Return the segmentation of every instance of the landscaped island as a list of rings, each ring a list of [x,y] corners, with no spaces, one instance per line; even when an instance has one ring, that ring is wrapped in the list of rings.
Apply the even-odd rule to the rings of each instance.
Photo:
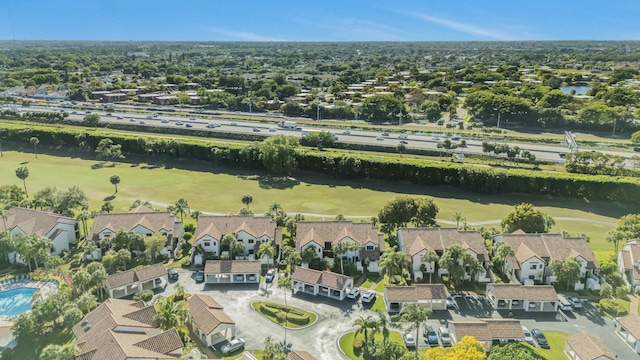
[[[307,311],[294,307],[271,302],[253,302],[252,307],[263,316],[275,323],[290,328],[299,328],[308,326],[312,324],[317,320],[317,316],[315,313]]]

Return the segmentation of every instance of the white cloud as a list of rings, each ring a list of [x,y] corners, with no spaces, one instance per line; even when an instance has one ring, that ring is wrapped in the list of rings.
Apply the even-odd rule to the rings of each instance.
[[[493,29],[484,28],[468,23],[463,23],[440,17],[433,16],[418,12],[401,12],[402,14],[419,19],[442,26],[449,29],[473,35],[486,37],[497,40],[513,40],[513,37],[500,31]]]
[[[228,40],[249,41],[284,41],[286,40],[256,34],[254,33],[243,31],[236,31],[227,29],[213,28],[208,28],[209,32],[210,32],[232,38]]]

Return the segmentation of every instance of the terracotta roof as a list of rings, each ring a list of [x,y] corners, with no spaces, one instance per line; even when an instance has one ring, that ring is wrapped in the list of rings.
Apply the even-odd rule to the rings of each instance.
[[[154,306],[147,306],[141,301],[136,302],[129,300],[124,300],[109,298],[92,311],[85,315],[82,321],[73,327],[73,331],[76,338],[81,339],[91,330],[101,326],[100,323],[105,322],[107,328],[111,328],[116,325],[134,324],[138,327],[143,327],[150,328],[159,326],[159,323],[153,319],[156,313]],[[91,326],[88,330],[86,326]]]
[[[320,271],[301,267],[297,267],[292,276],[292,280],[294,280],[309,284],[316,284],[334,289],[343,290],[347,285],[349,280],[353,279],[348,276],[326,271]]]
[[[163,354],[170,353],[182,348],[184,346],[180,337],[176,329],[172,328],[155,336],[146,339],[132,345],[137,346],[146,349],[150,351],[157,352]]]
[[[191,321],[203,332],[208,335],[218,327],[221,323],[230,324],[236,324],[233,320],[223,312],[222,306],[209,296],[200,294],[194,294],[187,299],[188,310],[191,316]]]
[[[76,224],[78,222],[72,218],[60,215],[55,213],[17,207],[12,207],[8,210],[9,214],[5,220],[0,222],[0,231],[11,230],[17,227],[21,229],[27,236],[36,235],[44,237],[52,231],[59,222],[70,223]],[[6,230],[4,224],[6,221]]]
[[[195,234],[192,241],[193,245],[204,236],[207,235],[216,240],[221,240],[225,234],[236,233],[243,231],[257,239],[265,236],[271,239],[275,242],[280,244],[282,235],[281,231],[276,231],[277,227],[276,223],[269,217],[263,216],[242,216],[230,215],[228,216],[200,216],[198,219]]]
[[[446,248],[452,245],[457,244],[472,250],[477,254],[479,261],[488,261],[489,257],[482,237],[479,232],[473,231],[460,231],[454,228],[403,228],[397,231],[403,240],[402,251],[412,256],[417,254],[424,249],[430,250],[441,254]]]
[[[290,353],[289,354],[288,359],[291,360],[316,360],[316,357],[315,357],[306,351],[296,350],[295,350]]]
[[[566,339],[566,342],[575,352],[579,356],[581,360],[601,360],[603,357],[609,359],[615,359],[616,357],[600,340],[594,337],[590,336],[583,332],[581,332]]]
[[[634,314],[630,314],[617,319],[618,323],[624,327],[631,335],[637,339],[640,339],[640,317]]]
[[[480,321],[449,321],[449,323],[452,327],[456,337],[456,341],[460,341],[465,336],[472,336],[479,341],[490,341],[502,339],[523,339],[524,335],[520,321],[516,319],[480,319]]]
[[[385,298],[389,301],[394,302],[415,302],[421,300],[425,300],[446,299],[448,295],[446,290],[443,284],[417,284],[412,286],[385,286],[384,289]]]
[[[519,264],[524,262],[534,257],[540,260],[544,261],[541,257],[531,250],[525,243],[521,243],[519,247],[517,249],[513,249],[515,252],[515,258],[517,261],[519,267]]]
[[[206,261],[204,270],[205,274],[209,274],[244,273],[260,273],[261,269],[261,264],[259,260],[209,260]]]
[[[137,282],[141,282],[167,275],[167,270],[161,262],[147,267],[129,270],[111,275],[106,279],[106,284],[108,289],[113,289]]]
[[[377,228],[368,223],[354,223],[350,221],[305,221],[297,223],[296,238],[296,248],[299,253],[302,247],[311,242],[319,243],[323,248],[325,243],[329,243],[333,244],[345,239],[349,238],[363,246],[369,243],[372,243],[378,246],[381,253],[385,250],[384,236],[378,232]]]
[[[526,299],[530,301],[557,301],[557,293],[552,285],[531,285],[505,284],[491,283],[486,285],[488,290],[491,286],[496,300],[507,299]]]
[[[624,247],[630,249],[631,253],[632,260],[637,263],[638,262],[640,262],[640,245],[637,240],[633,240],[626,243]]]
[[[525,261],[534,255],[548,263],[553,259],[566,260],[573,257],[579,256],[583,258],[587,261],[587,269],[596,269],[600,267],[593,252],[584,238],[578,237],[564,237],[560,234],[538,234],[513,233],[501,235],[503,241],[509,245],[516,253],[516,259],[520,262]]]
[[[96,215],[92,226],[90,232],[89,238],[95,241],[99,240],[99,235],[103,230],[107,229],[115,233],[121,229],[128,231],[132,230],[139,225],[144,227],[152,233],[156,233],[162,230],[168,232],[172,232],[173,237],[178,237],[182,235],[175,232],[176,224],[183,225],[179,218],[171,212],[157,212],[141,206],[131,210],[129,213],[122,213],[100,214]]]

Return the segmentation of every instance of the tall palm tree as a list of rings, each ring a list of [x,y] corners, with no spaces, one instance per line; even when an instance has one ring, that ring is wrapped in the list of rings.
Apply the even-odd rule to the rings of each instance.
[[[227,245],[229,250],[229,258],[230,260],[234,260],[236,256],[240,251],[244,251],[244,245],[239,242],[236,233],[228,233],[230,234],[225,234],[222,239],[222,243]]]
[[[7,224],[6,222],[8,218],[11,213],[7,208],[0,207],[0,217],[2,218],[3,226],[3,230],[8,230],[7,228]]]
[[[342,255],[346,254],[351,251],[356,251],[360,249],[360,245],[353,241],[340,241],[336,243],[333,243],[331,249],[334,254],[334,258],[337,257],[339,258],[341,267],[341,274],[344,274],[343,260]]]
[[[76,220],[77,220],[81,222],[84,237],[87,241],[88,234],[88,231],[87,220],[91,218],[91,213],[87,211],[82,211],[76,215]]]
[[[394,247],[389,248],[383,253],[381,257],[379,266],[381,274],[387,274],[390,282],[395,282],[395,275],[401,275],[401,281],[403,280],[402,273],[404,269],[408,267],[408,261],[404,253],[397,251],[397,246],[392,246]]]
[[[244,194],[241,199],[242,203],[246,206],[247,209],[249,209],[249,205],[253,202],[253,199],[252,195],[248,194]]]
[[[101,298],[103,297],[103,285],[106,280],[108,275],[102,263],[100,262],[92,262],[87,266],[87,270],[91,275],[93,285],[97,287],[99,293]]]
[[[183,326],[189,315],[185,302],[181,301],[176,302],[171,298],[162,298],[156,302],[156,315],[153,319],[159,321],[161,329],[166,330],[176,327],[177,328]]]
[[[373,310],[375,311],[378,317],[378,325],[377,329],[374,330],[378,332],[378,328],[382,333],[383,337],[383,344],[385,347],[388,341],[390,332],[389,327],[389,318],[387,315],[387,313],[382,310],[378,309]]]
[[[370,315],[365,318],[361,315],[354,321],[353,325],[358,327],[355,334],[356,336],[361,333],[363,334],[364,338],[365,353],[369,342],[369,338],[368,338],[370,331],[374,331],[378,326],[378,321],[374,317]]]
[[[432,277],[433,273],[435,270],[435,262],[439,260],[439,259],[438,255],[434,252],[430,250],[428,250],[421,256],[421,261],[429,264],[429,274],[430,276],[429,283],[433,282],[432,281]]]
[[[290,276],[288,276],[284,277],[278,278],[278,288],[280,288],[284,290],[284,295],[285,307],[287,311],[285,311],[285,315],[284,338],[284,342],[286,348],[287,342],[287,330],[288,326],[287,325],[286,327],[288,318],[287,319],[288,311],[287,296],[287,292],[292,288],[292,281]]]
[[[119,192],[118,191],[118,185],[120,182],[121,181],[120,176],[116,175],[112,175],[111,177],[110,175],[110,183],[115,186],[115,193]]]
[[[25,194],[28,199],[28,192],[26,186],[26,179],[29,175],[29,171],[27,167],[25,166],[19,166],[15,171],[16,176],[23,181],[23,185],[25,190]]]
[[[504,272],[507,259],[512,256],[515,256],[515,252],[510,245],[504,242],[495,242],[492,248],[493,256],[493,263],[499,266],[500,270]]]
[[[189,214],[190,210],[189,205],[187,200],[183,198],[179,198],[173,206],[172,209],[180,215],[180,216],[182,222],[184,214]]]
[[[410,323],[410,328],[416,330],[416,337],[415,335],[416,342],[419,337],[419,333],[420,325],[427,320],[432,313],[431,309],[426,309],[422,307],[415,303],[411,303],[403,306],[396,319],[402,322]],[[414,347],[417,354],[418,349],[418,346]]]
[[[257,254],[259,258],[261,258],[266,255],[267,257],[267,264],[270,265],[271,263],[270,259],[274,257],[275,257],[276,251],[275,247],[273,245],[270,241],[260,244]]]
[[[273,201],[270,205],[267,212],[266,211],[265,215],[269,216],[274,220],[275,220],[279,213],[283,211],[283,209],[280,203],[279,202]]]
[[[31,137],[29,141],[34,147],[35,158],[37,158],[38,153],[37,152],[37,147],[39,143],[39,139],[36,137]]]
[[[196,210],[192,210],[190,216],[193,219],[197,221],[198,221],[200,215],[201,217],[202,213],[203,212]]]
[[[283,246],[282,254],[282,258],[286,265],[290,274],[294,273],[297,266],[302,260],[300,255],[294,248],[287,246]]]
[[[12,248],[13,244],[13,241],[11,233],[7,230],[0,232],[0,251],[2,254],[3,259],[5,263],[9,263],[9,256],[8,258],[9,253]]]
[[[454,213],[452,218],[455,222],[456,220],[456,228],[460,229],[460,222],[465,221],[466,219],[466,218],[462,213],[458,212],[457,212],[455,213]]]
[[[306,263],[310,265],[313,260],[317,257],[316,252],[316,248],[311,246],[305,247],[302,252],[301,257],[302,262]]]

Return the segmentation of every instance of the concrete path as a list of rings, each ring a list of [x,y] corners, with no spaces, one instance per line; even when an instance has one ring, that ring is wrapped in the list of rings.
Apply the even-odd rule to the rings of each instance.
[[[630,300],[630,313],[638,315],[638,302],[639,304],[638,296],[634,294],[633,294],[629,296]]]

